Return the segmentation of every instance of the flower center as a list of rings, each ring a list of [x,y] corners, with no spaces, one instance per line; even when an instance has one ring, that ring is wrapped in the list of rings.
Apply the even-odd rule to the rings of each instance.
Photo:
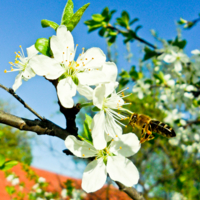
[[[16,71],[25,71],[26,68],[28,63],[28,59],[25,56],[22,48],[21,45],[19,47],[21,48],[21,52],[19,51],[14,53],[16,54],[15,58],[15,62],[13,63],[14,62],[9,62],[10,66],[11,64],[11,69],[10,71],[4,70],[4,73]],[[16,68],[13,68],[14,67]]]

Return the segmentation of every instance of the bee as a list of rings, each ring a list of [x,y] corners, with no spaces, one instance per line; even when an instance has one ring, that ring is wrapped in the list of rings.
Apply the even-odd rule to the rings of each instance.
[[[175,131],[169,126],[166,124],[162,122],[156,120],[152,120],[149,116],[141,114],[133,113],[130,117],[129,123],[133,128],[136,127],[143,130],[142,131],[140,142],[141,143],[145,143],[143,142],[148,141],[154,139],[155,135],[155,134],[151,133],[153,132],[157,133],[163,136],[168,138],[175,137],[176,135]]]

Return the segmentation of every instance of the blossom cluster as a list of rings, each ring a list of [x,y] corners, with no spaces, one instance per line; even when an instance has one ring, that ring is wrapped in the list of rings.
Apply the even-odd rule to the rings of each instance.
[[[189,122],[199,118],[200,111],[199,106],[200,99],[199,92],[199,82],[200,72],[199,68],[200,64],[200,50],[196,49],[191,51],[191,56],[188,56],[183,50],[184,47],[179,45],[178,41],[182,44],[180,39],[176,39],[176,43],[174,44],[164,40],[164,39],[160,40],[163,44],[163,48],[154,50],[157,52],[157,56],[152,57],[153,64],[152,69],[153,73],[153,77],[149,78],[148,76],[142,78],[137,81],[132,90],[134,94],[136,94],[139,99],[145,101],[145,97],[149,98],[157,96],[155,107],[162,111],[165,116],[163,122],[170,124],[175,130],[177,137],[169,139],[169,143],[174,146],[180,145],[183,151],[190,153],[199,152],[199,126],[195,124]],[[189,123],[189,126],[186,124]]]
[[[95,106],[96,112],[92,120],[90,133],[93,140],[88,141],[83,138],[83,141],[78,140],[77,138],[71,135],[66,138],[65,143],[66,147],[77,157],[86,158],[92,157],[94,160],[87,165],[83,175],[82,188],[87,192],[93,192],[101,188],[107,180],[107,172],[111,179],[120,182],[129,187],[138,183],[139,177],[139,172],[133,163],[126,158],[135,154],[140,148],[140,143],[137,137],[134,133],[130,133],[123,135],[121,126],[126,126],[120,121],[128,118],[123,113],[127,112],[130,114],[131,112],[122,106],[127,104],[124,100],[125,97],[124,90],[117,92],[118,82],[116,81],[118,72],[117,67],[114,62],[106,62],[106,57],[102,50],[96,47],[91,48],[87,50],[83,48],[81,53],[75,60],[76,51],[79,45],[74,45],[74,40],[72,34],[67,30],[66,26],[62,25],[56,29],[56,34],[50,38],[50,46],[52,53],[51,57],[39,53],[36,49],[34,45],[27,49],[27,58],[23,51],[16,53],[16,58],[14,63],[10,62],[12,66],[10,71],[19,71],[13,86],[15,92],[22,83],[22,80],[28,80],[36,75],[43,76],[48,80],[57,80],[56,88],[59,101],[64,108],[72,108],[74,105],[73,97],[76,95],[77,91],[89,100],[91,105]],[[38,193],[40,191],[39,184],[36,184],[33,189]]]

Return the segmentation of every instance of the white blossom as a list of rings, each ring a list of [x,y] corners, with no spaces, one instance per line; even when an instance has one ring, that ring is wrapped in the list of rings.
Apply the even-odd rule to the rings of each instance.
[[[119,181],[126,186],[130,187],[138,183],[139,177],[139,173],[137,169],[133,163],[125,157],[129,157],[137,153],[140,148],[140,143],[136,135],[132,133],[128,133],[123,135],[118,138],[113,139],[108,146],[104,149],[100,150],[96,149],[93,145],[88,142],[84,141],[79,141],[73,136],[68,136],[65,141],[66,146],[75,156],[83,158],[96,157],[93,161],[88,164],[83,174],[82,185],[83,190],[87,192],[87,193],[96,191],[101,188],[104,184],[106,180],[108,172],[111,179],[115,181]]]
[[[112,83],[102,84],[98,85],[95,89],[93,95],[93,105],[95,105],[99,110],[99,111],[94,117],[91,125],[93,142],[96,149],[102,149],[106,147],[107,141],[111,139],[119,136],[122,135],[122,129],[120,125],[118,124],[124,125],[119,121],[127,118],[128,117],[121,114],[120,115],[120,111],[128,111],[124,108],[122,108],[123,105],[130,104],[124,102],[123,98],[126,97],[123,92],[123,90],[117,93],[116,93],[115,89],[118,84],[113,82]]]
[[[19,71],[19,73],[16,77],[15,82],[13,86],[13,90],[15,91],[21,86],[22,82],[22,80],[28,81],[31,78],[35,76],[35,73],[32,68],[30,63],[30,59],[37,55],[38,51],[36,49],[34,45],[30,46],[32,47],[27,48],[27,57],[25,57],[23,50],[20,45],[21,51],[17,52],[19,53],[15,52],[16,56],[14,64],[13,62],[9,62],[10,65],[11,63],[11,71],[4,70],[5,73],[10,72]]]
[[[44,76],[48,79],[53,80],[58,79],[57,91],[59,99],[61,103],[64,107],[69,108],[73,107],[74,103],[72,97],[76,95],[76,90],[82,95],[86,97],[87,99],[92,100],[93,89],[88,86],[95,85],[105,82],[115,81],[117,74],[117,69],[116,65],[112,62],[106,62],[106,57],[102,50],[98,48],[91,48],[84,52],[84,48],[82,53],[79,56],[76,62],[74,59],[75,55],[77,46],[74,49],[74,42],[73,38],[71,34],[64,25],[60,25],[57,30],[57,35],[52,37],[50,40],[50,44],[52,52],[54,57],[52,58],[43,55],[39,55],[35,57],[30,61],[33,68],[37,75]]]

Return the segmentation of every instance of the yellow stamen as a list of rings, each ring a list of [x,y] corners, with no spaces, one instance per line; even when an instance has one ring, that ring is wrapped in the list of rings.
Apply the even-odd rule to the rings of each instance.
[[[90,151],[90,148],[89,149]]]
[[[118,137],[118,135],[115,136]]]
[[[18,46],[21,48],[21,45]]]
[[[122,149],[121,145],[119,148],[120,149]]]
[[[87,60],[87,58],[84,59]]]
[[[4,70],[4,73],[7,73],[7,70]]]
[[[94,59],[93,57],[92,59]]]
[[[75,45],[78,46],[78,44]]]
[[[86,154],[82,154],[83,158],[85,155]]]
[[[20,53],[20,51],[17,52]]]

